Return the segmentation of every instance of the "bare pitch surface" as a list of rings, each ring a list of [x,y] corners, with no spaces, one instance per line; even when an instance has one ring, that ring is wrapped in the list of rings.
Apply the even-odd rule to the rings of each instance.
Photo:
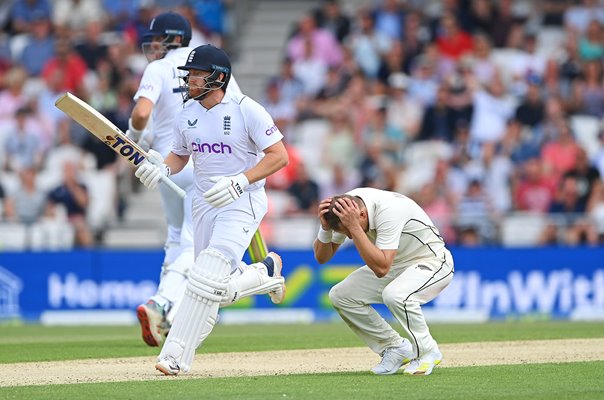
[[[273,351],[197,354],[191,373],[179,376],[175,379],[200,379],[214,377],[234,377],[334,373],[368,371],[380,358],[365,347],[352,348],[291,350]],[[604,360],[604,338],[574,339],[484,342],[445,344],[440,346],[445,358],[440,368],[478,366],[596,361]],[[128,358],[16,363],[0,365],[0,387],[32,385],[66,384],[174,379],[170,377],[165,377],[154,370],[155,357],[133,357]]]

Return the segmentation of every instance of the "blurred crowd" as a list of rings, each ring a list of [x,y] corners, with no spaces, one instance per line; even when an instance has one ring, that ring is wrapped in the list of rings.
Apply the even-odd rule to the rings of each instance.
[[[181,13],[191,21],[193,30],[192,47],[210,42],[221,47],[225,33],[225,2],[218,0],[181,1],[140,0],[4,0],[0,4],[0,157],[0,218],[15,237],[24,226],[28,247],[56,249],[93,246],[103,243],[103,234],[110,223],[120,218],[128,205],[128,198],[134,189],[131,168],[97,138],[89,134],[54,106],[55,99],[68,91],[87,101],[124,131],[128,129],[128,119],[134,104],[132,99],[147,61],[141,50],[141,40],[154,16],[169,9]]]
[[[314,214],[318,199],[361,185],[402,192],[416,200],[430,215],[449,244],[467,246],[500,244],[523,236],[534,245],[597,245],[604,240],[604,130],[600,129],[604,110],[603,62],[604,52],[604,2],[596,0],[567,1],[449,0],[438,2],[387,0],[368,2],[353,10],[344,7],[344,1],[326,0],[316,10],[301,17],[285,46],[280,74],[267,82],[265,105],[286,134],[293,161],[284,174],[269,181],[269,186],[288,194],[278,211],[286,215],[305,213]]]
[[[363,1],[322,0],[318,8],[301,17],[284,44],[280,73],[267,81],[263,98],[256,98],[268,109],[285,136],[291,164],[267,182],[273,218],[314,217],[319,199],[363,185],[398,191],[415,199],[427,211],[449,244],[466,246],[501,244],[510,216],[521,216],[518,233],[539,227],[533,238],[535,245],[596,245],[604,241],[604,130],[601,123],[604,116],[604,1],[596,0],[496,0],[371,0]],[[147,61],[140,51],[141,38],[154,14],[170,9],[185,15],[193,24],[192,48],[205,43],[228,46],[230,2],[222,0],[4,0],[0,7],[0,220],[27,226],[31,248],[102,245],[104,231],[128,209],[131,192],[138,189],[131,170],[107,147],[53,107],[57,97],[68,90],[87,101],[125,131],[139,80]]]

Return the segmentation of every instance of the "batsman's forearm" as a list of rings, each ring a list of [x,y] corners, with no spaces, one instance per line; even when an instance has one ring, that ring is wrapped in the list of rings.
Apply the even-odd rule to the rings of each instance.
[[[185,167],[189,160],[189,156],[183,156],[170,152],[164,161],[164,162],[170,169],[171,176],[180,172]]]

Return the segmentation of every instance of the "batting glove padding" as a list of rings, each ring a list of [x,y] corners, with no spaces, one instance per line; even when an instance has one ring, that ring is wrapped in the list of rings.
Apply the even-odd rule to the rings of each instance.
[[[135,175],[147,188],[154,189],[157,185],[162,175],[166,176],[170,176],[170,170],[168,166],[163,163],[163,158],[160,153],[154,150],[150,150],[147,158],[143,164],[136,170]]]
[[[225,177],[219,176],[210,178],[211,182],[215,182],[214,186],[207,191],[203,196],[208,203],[216,208],[220,208],[230,204],[242,196],[245,190],[249,185],[249,181],[245,175],[242,173],[235,176],[229,176]]]

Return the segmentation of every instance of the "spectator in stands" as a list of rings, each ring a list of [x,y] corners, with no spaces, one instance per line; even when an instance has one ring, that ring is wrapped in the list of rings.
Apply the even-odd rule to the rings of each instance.
[[[84,29],[84,35],[79,42],[76,43],[74,47],[76,52],[86,64],[86,65],[89,70],[96,71],[99,65],[99,63],[107,57],[107,47],[105,43],[103,43],[101,36],[103,32],[104,26],[100,19],[96,19],[89,22]]]
[[[577,182],[577,188],[580,201],[586,204],[591,195],[594,188],[597,183],[601,182],[601,177],[599,171],[594,167],[591,164],[585,149],[579,148],[576,160],[575,167],[564,174],[564,177],[574,177]]]
[[[43,16],[50,20],[52,12],[52,7],[48,0],[22,0],[15,2],[11,13],[12,27],[16,33],[27,33],[31,32],[32,24],[34,20],[40,16]]]
[[[604,87],[603,80],[604,74],[601,60],[589,61],[583,64],[583,73],[579,78],[575,79],[572,85],[572,96],[570,100],[569,109],[571,113],[590,115],[599,118],[604,117]]]
[[[351,49],[355,61],[365,76],[371,79],[377,78],[382,56],[389,53],[392,45],[392,39],[382,32],[375,30],[375,20],[373,15],[367,10],[361,10],[358,14],[358,28],[354,29],[349,38],[347,46]]]
[[[314,11],[314,17],[317,27],[329,30],[341,45],[350,32],[351,26],[351,20],[343,11],[339,0],[323,0],[320,7]]]
[[[292,197],[293,201],[290,207],[286,212],[288,214],[302,214],[315,215],[319,201],[319,186],[309,175],[303,163],[299,163],[297,170],[297,175],[294,181],[287,190],[288,194]]]
[[[429,29],[423,24],[422,16],[420,12],[412,10],[406,13],[404,28],[404,50],[406,63],[404,73],[411,74],[411,63],[413,59],[424,51],[425,44],[429,41],[430,37]]]
[[[4,188],[1,182],[0,183],[0,221],[3,221],[5,218],[5,216],[12,214],[12,202],[8,201],[7,203],[7,196],[5,192]]]
[[[388,123],[396,127],[403,132],[405,136],[412,139],[416,137],[421,126],[423,110],[420,103],[408,95],[408,88],[410,84],[410,78],[406,75],[402,73],[394,73],[389,76],[388,80],[389,92],[389,100],[386,105],[387,109],[387,115]]]
[[[604,129],[600,129],[598,133],[598,146],[597,150],[593,153],[592,162],[593,166],[597,168],[599,173],[601,177],[604,177]]]
[[[458,236],[462,237],[466,235],[470,236],[471,231],[475,231],[479,244],[492,244],[496,239],[496,220],[497,216],[492,205],[492,200],[484,190],[483,183],[478,179],[471,180],[465,193],[457,204],[455,212],[455,225],[458,231]]]
[[[604,182],[597,182],[593,189],[590,197],[587,204],[587,210],[589,217],[592,222],[595,229],[598,235],[599,242],[600,244],[604,243]]]
[[[344,193],[358,186],[359,178],[357,169],[349,169],[339,164],[334,164],[327,179],[320,185],[320,198],[325,198],[332,197],[339,194]]]
[[[453,222],[454,210],[450,200],[443,191],[440,190],[434,182],[428,182],[422,186],[420,190],[416,195],[412,196],[428,215],[434,223],[440,234],[444,238],[446,243],[456,243],[455,232],[452,223]]]
[[[584,214],[586,210],[586,203],[580,199],[577,179],[571,176],[566,176],[561,180],[556,198],[552,204],[549,211],[551,220],[543,235],[542,242],[548,243],[555,242],[555,238],[563,237],[563,243],[573,246],[581,244],[587,244],[594,245],[598,243],[598,235],[596,229]],[[554,228],[553,230],[552,225],[563,230],[559,233]]]
[[[494,47],[499,48],[506,47],[510,33],[516,23],[512,14],[512,0],[500,0],[495,7],[494,16],[491,21],[489,34],[493,43]]]
[[[567,8],[563,15],[565,28],[572,34],[583,34],[589,25],[589,22],[594,19],[604,24],[604,7],[595,0],[580,0],[574,2],[574,4]]]
[[[416,101],[424,107],[426,107],[435,102],[438,88],[439,86],[439,80],[436,62],[429,57],[427,53],[423,53],[414,59],[411,69],[411,77],[408,89],[408,93],[411,98]]]
[[[579,38],[578,45],[579,56],[584,60],[590,61],[593,60],[601,60],[604,56],[604,48],[602,26],[598,20],[594,19],[590,21],[585,34]]]
[[[576,142],[570,127],[567,121],[563,120],[557,123],[555,132],[555,136],[550,142],[545,144],[542,149],[541,157],[544,162],[545,169],[545,173],[551,176],[557,184],[563,175],[576,167],[580,151],[580,147]]]
[[[323,145],[322,164],[330,169],[335,165],[342,165],[345,169],[352,170],[357,166],[359,150],[355,144],[353,128],[351,118],[342,105],[338,105],[333,111],[329,118],[329,127],[328,134]]]
[[[472,0],[470,6],[469,17],[470,29],[470,33],[476,34],[480,33],[481,36],[490,31],[493,18],[493,4],[488,0]]]
[[[527,83],[528,85],[526,94],[522,103],[515,109],[515,120],[525,126],[528,126],[534,128],[540,125],[543,121],[545,113],[545,106],[541,91],[542,79],[537,75],[530,74],[527,78]]]
[[[405,70],[406,64],[404,48],[403,42],[399,40],[395,41],[392,41],[390,49],[381,59],[377,73],[377,77],[380,82],[385,85],[388,85],[388,79],[394,74],[403,74]]]
[[[303,56],[298,58],[293,61],[292,69],[294,76],[304,85],[304,95],[310,98],[314,98],[324,86],[328,68],[328,66],[323,59],[316,57],[313,42],[310,38],[304,38],[304,51]]]
[[[554,200],[556,193],[556,189],[551,179],[544,176],[543,171],[543,162],[537,157],[527,159],[520,167],[520,170],[513,186],[513,195],[514,209],[520,211],[525,211],[543,214],[548,212]]]
[[[55,56],[49,60],[44,66],[42,72],[42,78],[47,79],[58,69],[64,72],[63,78],[62,91],[76,92],[82,88],[83,81],[87,71],[86,64],[82,58],[74,52],[71,43],[66,39],[61,39],[56,41],[55,48]]]
[[[473,105],[473,112],[470,127],[471,140],[476,143],[480,143],[496,141],[500,141],[505,134],[506,123],[513,115],[515,108],[514,102],[506,93],[506,88],[500,78],[496,76],[489,84],[486,90],[479,90],[474,94]]]
[[[12,205],[7,215],[7,219],[29,225],[33,224],[39,221],[43,214],[46,208],[46,193],[36,185],[37,173],[35,168],[24,168],[19,173],[20,183],[10,197]]]
[[[0,92],[0,127],[13,123],[17,110],[25,106],[27,102],[27,99],[23,91],[24,86],[28,78],[26,70],[21,67],[15,66],[10,69],[6,75],[5,79],[6,83],[6,88]],[[2,136],[1,131],[0,136]]]
[[[71,33],[70,37],[84,32],[87,26],[94,21],[102,20],[106,17],[102,5],[101,0],[54,0],[53,22],[59,31],[66,31]]]
[[[5,143],[6,169],[10,171],[17,172],[27,168],[32,168],[36,169],[40,167],[43,159],[43,154],[41,146],[41,140],[40,133],[32,129],[32,124],[28,123],[32,113],[31,108],[27,107],[18,108],[15,118],[15,124],[8,132]]]
[[[313,52],[313,57],[323,62],[329,66],[337,66],[341,64],[342,60],[342,51],[339,44],[333,35],[329,31],[316,27],[315,21],[312,15],[305,15],[300,21],[298,27],[298,32],[291,38],[287,44],[287,53],[289,58],[294,62],[305,57],[305,45],[306,40],[311,40]]]
[[[227,12],[225,2],[222,0],[202,0],[200,1],[194,1],[192,4],[197,18],[197,22],[207,29],[211,35],[221,37],[228,33],[227,30],[227,25],[225,20]],[[210,38],[211,42],[214,43],[217,39]]]
[[[289,58],[285,58],[281,65],[280,74],[274,78],[272,78],[272,82],[278,85],[282,101],[288,103],[292,106],[298,108],[298,103],[304,96],[304,84],[293,74],[293,63]]]
[[[63,182],[57,187],[50,191],[47,204],[46,215],[51,216],[56,214],[56,206],[61,205],[66,209],[68,220],[75,230],[75,234],[76,246],[85,247],[89,247],[93,245],[93,236],[86,221],[86,212],[89,202],[88,192],[85,184],[79,181],[77,174],[78,168],[77,164],[70,162],[63,163]]]
[[[486,85],[493,79],[494,79],[497,73],[497,69],[492,59],[492,44],[488,36],[482,33],[474,34],[473,41],[474,46],[473,48],[473,52],[469,58],[472,74],[480,85]],[[466,60],[462,58],[462,63]]]
[[[461,29],[454,15],[450,14],[444,14],[441,20],[440,28],[437,33],[436,42],[439,51],[442,57],[454,61],[471,52],[473,48],[473,39],[469,34]]]
[[[55,39],[52,30],[50,19],[42,13],[36,13],[31,22],[31,33],[27,39],[27,43],[23,49],[20,59],[21,63],[30,75],[36,77],[40,75],[45,64],[54,56],[55,46]]]
[[[447,142],[452,142],[456,125],[453,113],[451,109],[448,105],[449,91],[445,86],[440,86],[437,92],[436,102],[426,108],[423,117],[419,134],[417,140],[423,141],[430,140],[441,140]]]
[[[262,104],[271,116],[281,131],[287,136],[291,128],[291,126],[297,117],[297,111],[294,103],[286,101],[281,94],[281,89],[277,80],[273,79],[268,82],[265,90],[266,92],[265,98]]]
[[[403,34],[405,23],[405,10],[401,0],[383,0],[381,5],[372,10],[372,14],[374,17],[376,30],[380,33],[386,36],[392,40],[399,40],[403,38]]]
[[[395,164],[401,165],[403,161],[403,149],[406,143],[409,139],[401,129],[387,120],[387,115],[386,100],[383,96],[375,99],[371,112],[371,118],[363,133],[363,147],[370,143],[378,145],[381,149],[382,154]]]

